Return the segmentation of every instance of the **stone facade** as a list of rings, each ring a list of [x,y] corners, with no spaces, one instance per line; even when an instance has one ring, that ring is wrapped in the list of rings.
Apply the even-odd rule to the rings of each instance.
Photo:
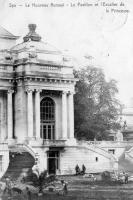
[[[74,97],[76,80],[73,74],[73,62],[69,58],[64,56],[61,52],[54,47],[42,41],[40,36],[36,32],[36,24],[29,24],[29,33],[23,38],[23,42],[19,44],[15,44],[17,38],[4,30],[1,35],[2,44],[5,44],[4,49],[0,50],[0,121],[0,134],[1,142],[8,142],[9,151],[14,148],[23,148],[33,156],[36,161],[38,166],[41,171],[47,169],[49,173],[64,174],[71,174],[75,173],[75,167],[77,164],[81,167],[83,163],[86,166],[87,172],[95,172],[107,170],[117,169],[117,159],[107,151],[99,147],[90,145],[85,142],[78,143],[74,137],[74,110],[73,99]],[[10,40],[15,43],[11,46]],[[6,34],[5,38],[2,34]]]

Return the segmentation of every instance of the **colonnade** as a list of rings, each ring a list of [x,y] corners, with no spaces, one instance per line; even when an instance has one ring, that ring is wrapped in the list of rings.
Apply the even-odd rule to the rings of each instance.
[[[28,89],[26,90],[27,94],[27,118],[28,134],[28,138],[34,138],[32,137],[40,138],[40,94],[41,90],[39,89],[34,90],[30,89]],[[73,97],[73,93],[71,92],[62,91],[62,139],[69,139],[74,138],[74,114]],[[13,137],[13,108],[12,104],[13,102],[12,98],[13,90],[9,90],[7,94],[7,113],[8,135],[7,134],[8,139],[14,138]],[[36,135],[34,137],[33,132],[33,93],[35,90],[35,131]],[[68,125],[69,123],[69,127],[68,129]],[[69,128],[69,132],[68,130]]]

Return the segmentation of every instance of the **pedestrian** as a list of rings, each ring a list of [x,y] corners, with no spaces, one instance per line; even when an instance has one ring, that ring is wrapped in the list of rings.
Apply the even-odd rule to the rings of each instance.
[[[5,190],[4,188],[4,193],[6,193],[6,191],[11,198],[12,194],[12,189],[10,177],[6,177],[5,181],[6,185]]]
[[[26,187],[27,199],[28,200],[32,200],[31,197],[31,192],[28,187]]]
[[[63,180],[61,180],[62,186],[63,186],[62,191],[63,189],[62,193],[63,191],[63,195],[67,195],[68,191],[67,185],[69,184]]]
[[[0,182],[0,198],[2,196],[4,192],[6,187],[6,183],[1,181]]]
[[[86,168],[84,164],[82,166],[82,174],[84,175],[86,171]]]
[[[75,168],[76,174],[77,175],[81,174],[80,173],[80,169],[78,165],[78,163]]]
[[[128,173],[125,173],[125,184],[129,183],[128,182]]]

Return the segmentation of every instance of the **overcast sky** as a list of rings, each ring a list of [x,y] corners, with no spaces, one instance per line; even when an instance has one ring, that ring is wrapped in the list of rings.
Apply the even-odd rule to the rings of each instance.
[[[72,56],[78,64],[78,66],[83,66],[86,64],[92,64],[104,68],[107,79],[112,78],[118,80],[119,96],[121,102],[127,105],[131,102],[131,98],[133,98],[133,0],[124,0],[125,6],[112,7],[110,8],[123,9],[128,9],[130,13],[113,13],[115,12],[106,13],[106,7],[101,6],[95,7],[70,7],[70,4],[62,8],[53,7],[45,8],[26,8],[23,3],[41,3],[46,4],[47,2],[62,3],[67,1],[63,0],[4,0],[0,0],[0,24],[15,35],[24,36],[28,32],[27,25],[30,23],[37,23],[37,31],[42,37],[44,41],[48,42],[63,51]],[[87,1],[79,0],[69,0],[68,2],[74,3],[77,5],[78,2],[97,3],[105,2],[110,3],[110,2],[119,3],[122,1],[116,0],[112,1],[108,0],[103,1],[99,0],[85,0]],[[17,7],[13,8],[9,7],[9,3],[17,4]],[[19,4],[23,4],[22,7],[18,6]],[[85,57],[92,58],[87,60]]]

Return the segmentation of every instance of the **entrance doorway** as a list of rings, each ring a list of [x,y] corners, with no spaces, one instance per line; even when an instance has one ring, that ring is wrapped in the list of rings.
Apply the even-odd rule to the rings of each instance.
[[[56,170],[60,169],[59,168],[59,151],[49,151],[47,154],[48,163],[47,161],[48,165],[48,167],[47,167],[49,175],[50,174],[56,174]]]

